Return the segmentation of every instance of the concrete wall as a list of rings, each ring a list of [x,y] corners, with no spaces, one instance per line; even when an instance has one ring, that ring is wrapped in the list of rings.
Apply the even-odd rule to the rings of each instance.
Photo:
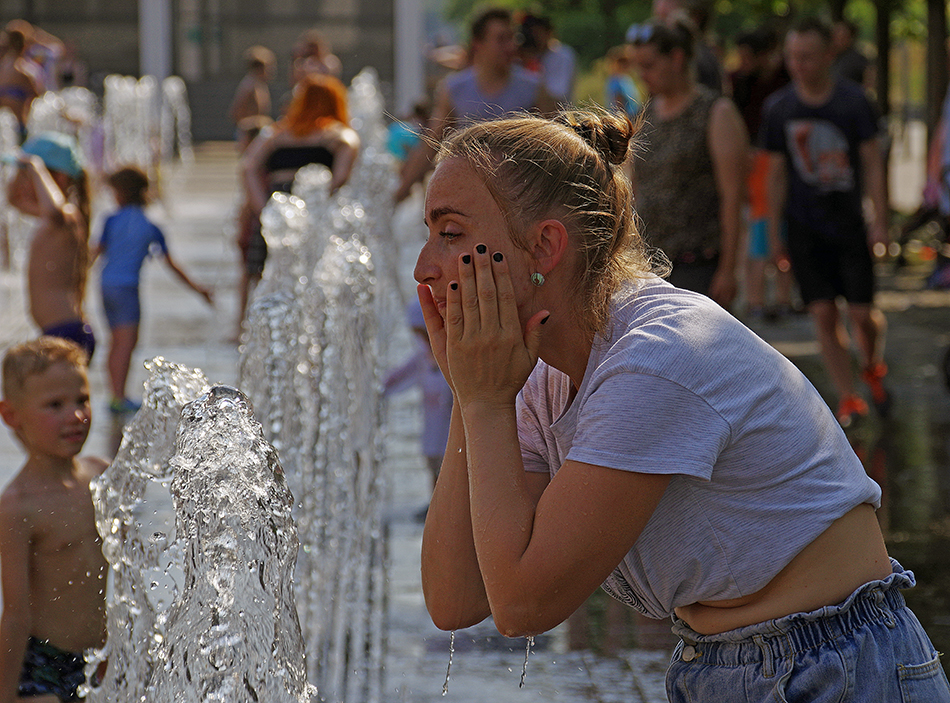
[[[346,82],[366,66],[376,67],[385,90],[391,90],[394,71],[393,0],[172,0],[173,72],[185,78],[193,111],[193,135],[195,140],[230,139],[234,131],[226,113],[237,84],[244,74],[243,53],[250,45],[261,44],[276,52],[279,70],[270,90],[276,104],[289,89],[290,50],[299,34],[314,27],[321,32],[343,64],[343,78]],[[90,72],[89,88],[101,93],[102,78],[111,72],[139,76],[139,45],[138,4],[132,0],[1,0],[0,5],[0,24],[15,18],[26,19],[66,41],[75,43]]]

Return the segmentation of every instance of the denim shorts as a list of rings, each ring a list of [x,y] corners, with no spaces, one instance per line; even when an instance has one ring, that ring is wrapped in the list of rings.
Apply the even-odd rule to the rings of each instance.
[[[670,702],[749,701],[829,703],[833,702],[950,703],[950,687],[936,651],[914,614],[907,607],[899,590],[915,585],[914,575],[892,559],[893,573],[885,579],[864,584],[838,606],[827,606],[808,613],[799,613],[714,635],[700,635],[674,616],[673,633],[680,637],[667,674],[667,692]]]
[[[136,325],[140,322],[141,312],[138,286],[120,286],[102,285],[101,290],[104,310],[110,329],[126,325]]]

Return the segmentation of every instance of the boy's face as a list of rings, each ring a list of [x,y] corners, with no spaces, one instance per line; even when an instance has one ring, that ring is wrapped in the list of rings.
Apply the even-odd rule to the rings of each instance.
[[[3,419],[12,428],[31,454],[38,454],[69,460],[80,452],[89,432],[91,416],[89,388],[85,370],[65,361],[58,361],[41,373],[28,376],[18,398],[3,401]]]

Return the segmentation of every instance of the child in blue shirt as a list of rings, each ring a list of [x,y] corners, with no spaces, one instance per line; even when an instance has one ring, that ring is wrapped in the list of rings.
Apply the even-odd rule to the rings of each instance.
[[[107,179],[120,209],[106,219],[101,237],[93,253],[94,258],[102,255],[106,261],[101,272],[101,288],[103,305],[111,333],[107,364],[112,394],[110,409],[115,414],[133,412],[141,406],[125,396],[125,388],[133,351],[137,343],[140,318],[139,284],[141,267],[145,259],[155,247],[161,252],[167,265],[184,283],[212,304],[212,291],[194,283],[172,258],[161,230],[147,218],[144,209],[147,203],[148,177],[139,167],[127,166],[112,173]]]

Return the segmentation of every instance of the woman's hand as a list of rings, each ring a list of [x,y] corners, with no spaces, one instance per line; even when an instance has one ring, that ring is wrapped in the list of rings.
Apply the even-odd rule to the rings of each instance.
[[[425,322],[428,338],[433,355],[446,381],[454,392],[446,358],[446,337],[444,321],[439,312],[431,290],[428,285],[418,284],[417,291]]]
[[[451,281],[446,292],[446,305],[444,331],[446,359],[452,386],[462,409],[471,403],[511,405],[537,362],[542,324],[547,320],[548,311],[542,310],[531,317],[523,329],[506,260],[501,252],[489,252],[485,245],[479,244],[472,253],[459,256],[459,281]]]

